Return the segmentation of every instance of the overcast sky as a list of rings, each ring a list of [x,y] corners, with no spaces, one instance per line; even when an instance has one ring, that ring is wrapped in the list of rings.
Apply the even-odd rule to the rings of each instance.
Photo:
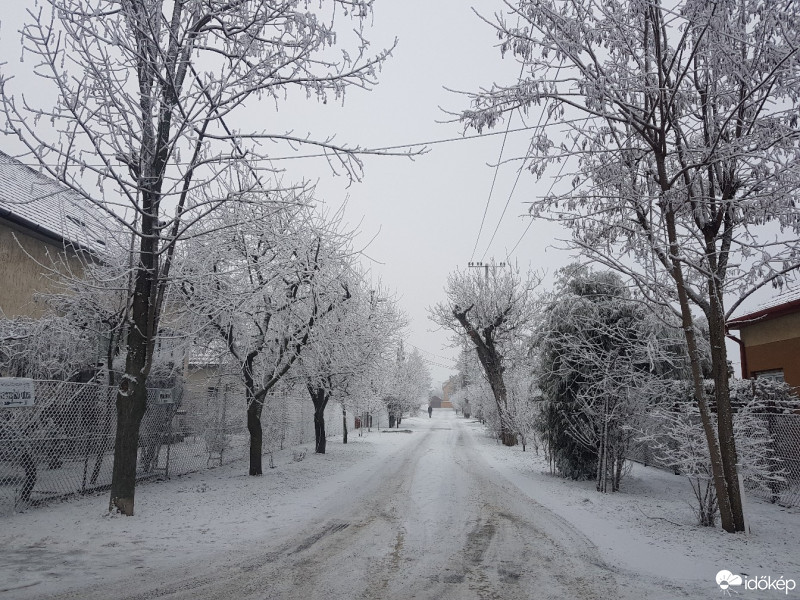
[[[339,144],[379,147],[454,139],[458,141],[426,144],[430,152],[413,160],[387,157],[366,157],[363,181],[349,186],[346,177],[332,177],[325,161],[317,159],[275,161],[275,166],[286,168],[288,180],[308,179],[319,183],[317,197],[335,209],[347,199],[346,219],[361,229],[360,244],[367,245],[365,262],[398,296],[411,321],[408,342],[428,359],[436,386],[454,372],[450,364],[458,352],[449,346],[450,334],[437,330],[428,319],[427,308],[444,298],[443,287],[448,274],[456,268],[466,268],[468,261],[510,261],[552,277],[555,270],[571,261],[568,254],[555,248],[565,233],[549,223],[531,222],[524,216],[527,200],[547,192],[552,179],[538,180],[524,171],[511,195],[520,162],[511,160],[524,155],[529,137],[525,132],[502,134],[506,124],[482,139],[460,139],[464,130],[447,114],[468,107],[466,98],[447,89],[475,91],[494,82],[511,83],[519,76],[519,66],[513,58],[500,56],[494,31],[463,0],[376,0],[373,23],[366,35],[376,52],[398,40],[397,47],[379,75],[379,83],[373,90],[349,89],[343,105],[293,99],[278,106],[267,104],[248,106],[246,119],[255,128],[283,134],[287,130],[321,139],[333,136]],[[42,85],[24,78],[27,65],[19,65],[19,34],[25,6],[34,7],[34,0],[4,4],[0,32],[0,52],[11,68],[17,69],[26,85]],[[489,20],[501,4],[491,0],[482,0],[472,6]],[[11,153],[20,148],[11,140],[6,140],[1,147]],[[516,115],[509,126],[514,129],[525,125]],[[731,347],[731,358],[738,363],[738,349]],[[349,21],[340,20],[340,29],[351,28]],[[535,124],[538,114],[529,115],[529,124]],[[278,149],[276,159],[288,153]],[[494,166],[502,156],[500,169]]]
[[[349,186],[346,177],[332,177],[324,159],[276,161],[274,166],[286,168],[289,180],[305,179],[318,182],[317,197],[335,209],[347,199],[346,220],[361,229],[360,243],[367,246],[365,263],[400,297],[400,304],[410,318],[408,342],[429,360],[435,386],[452,374],[451,361],[458,353],[449,347],[449,335],[428,321],[427,307],[443,299],[443,287],[448,273],[472,261],[507,260],[509,250],[519,241],[530,221],[522,217],[525,200],[550,181],[536,183],[533,176],[523,172],[513,197],[508,198],[517,173],[518,162],[504,164],[499,170],[490,200],[489,195],[505,135],[499,134],[477,139],[427,145],[430,152],[413,160],[393,157],[366,157],[363,181]],[[501,59],[493,30],[476,16],[469,4],[459,0],[376,0],[373,23],[366,34],[376,52],[399,40],[396,48],[379,75],[379,84],[371,91],[348,89],[343,105],[293,99],[276,107],[272,102],[247,107],[247,119],[253,127],[281,134],[290,129],[300,136],[309,133],[320,140],[333,135],[338,143],[371,147],[428,142],[461,137],[464,130],[445,111],[457,112],[468,105],[465,98],[444,88],[473,91],[494,81],[513,82],[520,70],[513,58]],[[8,69],[18,72],[14,90],[39,95],[47,87],[27,74],[34,61],[19,62],[20,48],[19,33],[27,8],[35,8],[34,0],[4,4],[0,24],[0,51]],[[551,225],[533,224],[513,255],[520,267],[552,271],[569,259],[547,246],[554,240]],[[510,133],[505,141],[503,161],[523,155],[528,141],[525,133]],[[496,2],[485,0],[474,7],[489,18],[500,7]],[[10,153],[20,152],[19,144],[7,139],[1,148]],[[338,24],[343,32],[353,26],[344,18]],[[510,127],[520,127],[523,123],[515,118]],[[488,244],[500,222],[494,241]]]
[[[321,161],[290,165],[291,169],[319,179],[320,197],[335,205],[348,195],[347,217],[353,225],[360,222],[364,243],[378,234],[366,252],[373,259],[372,268],[401,296],[401,303],[411,320],[409,341],[429,360],[435,384],[441,383],[452,373],[447,358],[455,358],[457,351],[449,347],[450,334],[436,329],[427,317],[427,307],[443,299],[443,287],[448,274],[456,268],[466,268],[469,261],[505,261],[530,222],[524,216],[526,199],[550,185],[550,180],[537,183],[532,175],[523,173],[510,200],[510,193],[517,175],[518,161],[501,165],[490,200],[490,192],[505,135],[497,135],[428,145],[429,153],[415,159],[367,157],[363,182],[347,187],[347,180],[329,177],[327,166]],[[474,91],[493,82],[515,82],[520,66],[511,58],[501,59],[493,30],[478,18],[468,4],[458,0],[417,0],[393,2],[377,1],[371,38],[376,48],[389,46],[396,36],[399,44],[380,74],[380,83],[371,91],[350,90],[343,106],[320,105],[313,101],[302,107],[280,108],[280,116],[296,119],[291,122],[297,133],[309,130],[318,136],[335,134],[338,141],[372,147],[460,138],[464,129],[447,114],[468,107],[465,97],[444,89]],[[547,224],[533,224],[511,257],[523,269],[546,270],[550,273],[570,260],[566,254],[547,247],[554,242],[555,228]],[[510,133],[504,142],[503,161],[524,155],[528,140],[526,133]],[[474,6],[489,18],[499,5],[495,2],[483,1]],[[513,118],[511,129],[524,125],[518,118]]]

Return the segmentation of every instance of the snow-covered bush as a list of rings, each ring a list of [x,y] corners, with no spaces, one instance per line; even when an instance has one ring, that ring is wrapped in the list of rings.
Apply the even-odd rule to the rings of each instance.
[[[30,377],[36,379],[66,380],[80,370],[94,365],[97,360],[97,341],[87,330],[76,327],[66,318],[53,315],[47,315],[39,319],[20,317],[12,319],[0,319],[0,376]]]
[[[672,353],[666,329],[643,305],[632,298],[619,276],[609,272],[593,272],[584,266],[574,265],[561,271],[555,292],[547,299],[535,346],[539,357],[538,384],[543,396],[538,428],[553,468],[565,477],[576,479],[596,478],[598,491],[617,491],[625,471],[625,462],[637,424],[646,411],[641,389],[668,367]]]
[[[654,407],[650,412],[647,429],[638,439],[647,443],[659,463],[688,478],[694,493],[693,508],[701,525],[714,526],[717,518],[718,506],[712,474],[711,462],[698,408],[688,382],[664,382]],[[731,382],[731,396],[736,400],[733,426],[740,474],[748,488],[756,487],[768,490],[783,480],[781,463],[774,453],[766,418],[766,414],[786,411],[797,405],[797,399],[786,384],[761,380]],[[709,396],[713,394],[713,382],[708,381],[705,388]],[[716,429],[716,413],[712,411],[712,426]]]

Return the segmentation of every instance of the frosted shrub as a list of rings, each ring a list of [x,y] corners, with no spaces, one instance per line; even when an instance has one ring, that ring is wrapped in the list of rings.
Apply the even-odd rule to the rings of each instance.
[[[215,419],[210,421],[204,433],[204,438],[206,445],[207,452],[211,455],[220,455],[231,446],[225,430],[225,422]]]
[[[633,297],[620,277],[610,272],[595,272],[582,265],[572,265],[560,271],[555,291],[546,299],[542,322],[538,331],[536,345],[539,355],[538,379],[536,384],[543,394],[537,426],[553,468],[565,477],[575,479],[596,479],[598,492],[618,491],[622,477],[626,472],[626,458],[636,430],[646,412],[644,389],[659,382],[657,377],[673,368],[672,363],[679,357],[669,336],[673,330],[666,328]]]
[[[688,478],[694,494],[693,508],[701,525],[714,526],[717,518],[718,506],[712,474],[711,462],[698,408],[691,394],[688,383],[673,382],[662,390],[662,399],[651,412],[648,431],[638,439],[649,445],[658,463]],[[740,473],[747,487],[769,489],[783,480],[780,460],[775,456],[765,417],[767,413],[788,411],[795,400],[786,384],[770,382],[737,381],[732,383],[732,396],[736,399],[733,426]],[[713,393],[713,385],[709,382],[706,386],[707,394]],[[717,428],[716,413],[712,412],[713,427]]]

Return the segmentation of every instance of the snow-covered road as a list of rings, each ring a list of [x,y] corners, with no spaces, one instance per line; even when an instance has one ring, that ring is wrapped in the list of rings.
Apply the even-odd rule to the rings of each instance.
[[[373,474],[368,494],[355,495],[329,508],[324,518],[294,536],[290,542],[270,550],[270,560],[255,566],[246,581],[235,582],[241,575],[232,571],[229,582],[216,581],[177,598],[219,598],[222,591],[236,589],[235,597],[304,599],[323,597],[339,598],[448,599],[493,598],[618,598],[614,582],[591,543],[554,514],[526,499],[504,479],[497,477],[475,451],[473,437],[465,431],[463,420],[456,420],[449,410],[422,424],[384,468]]]
[[[335,482],[323,479],[270,515],[276,525],[259,535],[241,535],[241,543],[185,561],[165,557],[166,569],[147,564],[146,573],[135,562],[119,564],[96,585],[78,586],[56,597],[88,599],[127,598],[216,599],[414,598],[423,599],[516,598],[622,598],[616,577],[604,563],[593,544],[561,518],[525,496],[485,462],[476,448],[476,433],[450,411],[441,410],[431,419],[414,419],[414,433],[395,432],[386,450],[335,475]],[[253,528],[260,529],[261,519],[254,518]],[[113,546],[105,550],[112,555],[119,553]],[[145,488],[139,492],[144,497],[152,490]]]
[[[293,458],[296,450],[286,449],[262,478],[247,477],[244,462],[139,488],[135,518],[107,515],[105,496],[88,497],[29,511],[0,521],[0,600],[203,599],[314,600],[324,598],[385,599],[581,599],[626,600],[718,597],[713,575],[722,567],[748,573],[798,575],[800,515],[762,503],[751,510],[757,532],[750,536],[734,536],[695,526],[685,500],[684,479],[659,471],[637,467],[627,481],[628,493],[597,495],[590,482],[570,482],[548,475],[542,457],[496,445],[479,425],[445,410],[405,421],[400,431],[351,436],[351,444],[329,441],[328,454]]]

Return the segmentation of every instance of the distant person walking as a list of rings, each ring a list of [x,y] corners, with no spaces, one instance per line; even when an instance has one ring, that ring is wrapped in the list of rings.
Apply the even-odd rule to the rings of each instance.
[[[428,408],[429,418],[432,418],[432,413],[433,409],[432,405],[429,405]]]

